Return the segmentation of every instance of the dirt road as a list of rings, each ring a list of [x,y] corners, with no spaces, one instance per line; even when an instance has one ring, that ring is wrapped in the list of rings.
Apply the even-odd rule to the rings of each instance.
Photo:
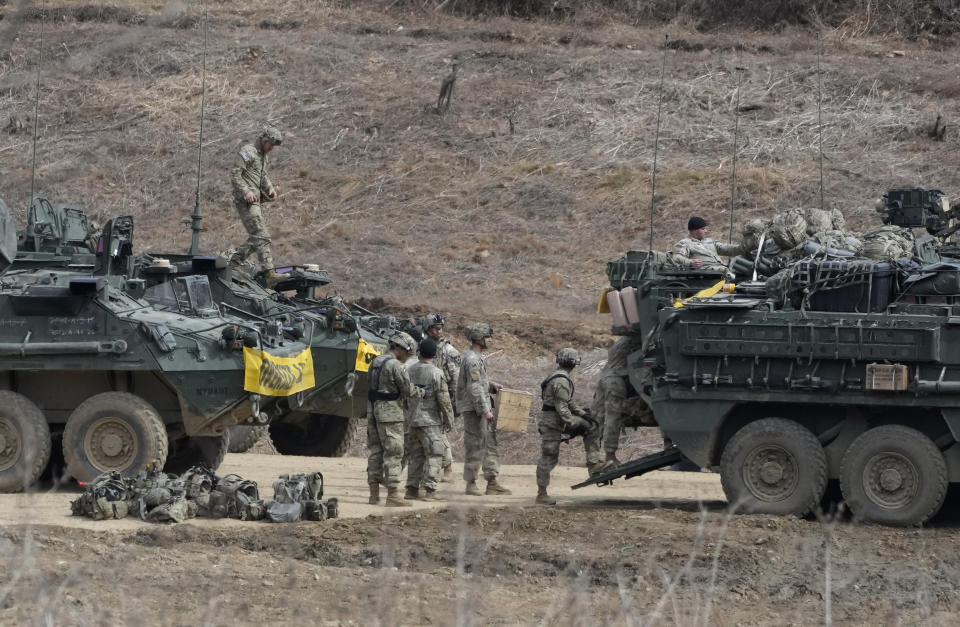
[[[233,472],[258,483],[263,499],[273,495],[270,486],[280,473],[322,471],[325,481],[325,498],[338,497],[341,518],[361,518],[384,513],[384,507],[369,505],[365,472],[366,460],[361,458],[319,458],[273,455],[229,454],[217,473],[222,476]],[[610,500],[635,499],[650,501],[669,499],[700,501],[723,501],[718,475],[702,473],[654,473],[643,478],[615,482],[612,486],[583,488],[573,492],[568,487],[585,479],[586,471],[581,468],[559,467],[554,471],[551,489],[562,505],[587,507]],[[53,525],[97,530],[140,529],[144,524],[135,518],[112,521],[95,521],[70,515],[70,502],[78,496],[79,489],[21,494],[0,494],[0,524]],[[503,507],[532,505],[537,491],[533,466],[503,466],[500,480],[514,491],[510,496],[470,497],[463,494],[464,483],[459,475],[453,483],[442,483],[440,492],[447,500],[439,503],[416,501],[413,506],[416,510],[474,506]],[[232,520],[194,519],[185,524],[214,528],[240,526],[247,528],[250,524]]]
[[[245,454],[229,456],[220,473],[237,472],[258,482],[268,497],[270,480],[282,472],[321,470],[327,479],[327,495],[341,499],[343,519],[287,524],[197,520],[171,526],[128,520],[95,522],[68,516],[72,492],[0,496],[0,624],[117,624],[121,623],[230,625],[303,623],[325,625],[410,624],[543,624],[572,625],[658,623],[690,625],[725,624],[897,623],[954,624],[960,607],[960,558],[956,517],[943,517],[931,528],[906,530],[863,526],[845,522],[727,514],[715,474],[659,472],[606,487],[570,491],[568,486],[582,477],[583,469],[558,468],[553,491],[562,502],[554,508],[533,506],[533,466],[507,466],[501,478],[515,493],[498,499],[463,496],[462,481],[442,486],[450,501],[395,510],[367,505],[361,458],[319,459]]]

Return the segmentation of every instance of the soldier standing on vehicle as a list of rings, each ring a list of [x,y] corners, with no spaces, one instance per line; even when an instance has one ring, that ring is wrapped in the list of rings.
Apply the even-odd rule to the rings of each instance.
[[[693,216],[688,221],[688,237],[676,243],[672,253],[673,259],[691,269],[714,271],[726,271],[727,263],[720,255],[733,256],[740,254],[741,248],[740,244],[728,244],[715,241],[707,237],[709,226],[706,220],[698,216]]]
[[[456,399],[457,395],[457,386],[460,364],[460,354],[444,335],[444,319],[440,313],[431,313],[424,318],[422,323],[425,336],[436,343],[437,351],[434,365],[441,370],[445,381],[448,387],[450,400],[455,418],[459,417],[457,413]],[[453,458],[452,451],[446,431],[441,432],[444,445],[444,449],[442,461],[442,481],[451,481],[453,473]]]
[[[425,489],[424,500],[440,500],[437,491],[445,440],[442,436],[445,430],[452,428],[453,412],[448,389],[443,373],[433,363],[438,353],[437,343],[428,338],[419,343],[419,361],[408,370],[411,382],[423,392],[423,398],[413,402],[408,410],[406,448],[408,463],[405,499],[418,499],[421,482]]]
[[[590,419],[589,412],[579,407],[574,398],[574,384],[570,375],[575,367],[580,363],[580,357],[574,348],[561,348],[556,355],[558,369],[541,383],[543,405],[538,427],[541,438],[541,456],[537,464],[536,475],[538,490],[536,504],[554,505],[557,501],[546,494],[551,472],[558,462],[559,448],[564,433],[571,437],[583,436],[588,472],[594,474],[604,468],[599,445],[600,431],[597,423]]]
[[[481,469],[487,481],[486,494],[511,494],[511,491],[498,483],[499,467],[499,457],[496,438],[496,425],[491,403],[490,394],[498,391],[502,386],[488,380],[482,353],[489,348],[493,335],[493,329],[487,324],[480,323],[469,326],[467,335],[472,347],[462,355],[457,387],[457,406],[462,413],[464,428],[465,459],[463,477],[466,483],[465,494],[478,496],[482,494],[476,484],[478,473]]]
[[[249,237],[237,250],[231,260],[235,263],[243,263],[251,254],[256,253],[266,277],[268,284],[276,282],[280,277],[276,272],[271,250],[271,237],[266,225],[261,206],[263,201],[274,201],[277,197],[277,190],[267,174],[267,154],[282,143],[282,135],[279,130],[270,125],[265,125],[254,144],[246,144],[241,147],[231,170],[231,177],[235,206]]]
[[[405,413],[403,403],[409,399],[423,397],[423,392],[412,384],[407,371],[402,364],[416,351],[416,343],[407,333],[399,332],[389,338],[389,351],[373,359],[368,370],[367,443],[369,453],[367,471],[370,493],[369,504],[379,504],[379,485],[381,480],[387,489],[386,506],[411,506],[399,494],[401,475],[401,462],[404,452]]]

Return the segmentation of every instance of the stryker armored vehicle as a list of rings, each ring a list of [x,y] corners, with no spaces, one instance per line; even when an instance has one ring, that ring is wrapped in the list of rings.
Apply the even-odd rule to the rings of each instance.
[[[121,231],[126,244],[113,256],[104,255],[103,246],[82,210],[66,205],[52,206],[45,198],[36,198],[30,209],[27,229],[21,236],[15,267],[59,267],[88,270],[97,276],[111,271],[143,282],[145,299],[156,307],[165,308],[174,304],[168,290],[160,286],[191,276],[204,276],[209,280],[214,302],[230,314],[251,323],[265,324],[273,320],[300,333],[309,328],[316,386],[295,396],[284,414],[275,416],[270,425],[240,425],[230,428],[230,450],[237,453],[249,449],[268,428],[276,450],[284,454],[334,456],[343,455],[359,432],[365,414],[366,368],[372,358],[387,348],[385,336],[396,326],[395,318],[378,315],[336,298],[316,298],[316,288],[330,283],[326,271],[310,265],[277,268],[283,279],[268,290],[251,266],[231,266],[225,258],[177,253],[134,253],[132,248],[133,226],[132,217],[117,217],[107,226]],[[103,259],[113,259],[111,269]]]
[[[84,482],[108,470],[131,474],[149,466],[162,466],[177,472],[201,461],[216,468],[226,451],[228,427],[238,423],[266,423],[273,417],[286,413],[297,392],[314,387],[308,335],[274,321],[254,321],[222,314],[215,303],[206,276],[186,276],[154,287],[120,272],[130,254],[131,219],[117,218],[106,225],[91,259],[67,254],[59,265],[25,259],[12,269],[17,243],[7,207],[0,200],[0,258],[5,271],[0,282],[0,491],[22,490],[38,478],[50,459],[53,433],[61,432],[67,473]],[[164,302],[163,306],[151,305],[147,299]]]
[[[938,190],[890,190],[879,208],[886,222],[896,227],[925,227],[932,235],[917,237],[911,256],[883,261],[818,253],[776,264],[762,263],[763,241],[749,263],[754,268],[773,267],[773,276],[732,277],[688,270],[663,253],[636,251],[608,264],[609,289],[604,302],[613,303],[614,334],[636,337],[636,349],[628,359],[630,384],[649,398],[655,420],[669,446],[660,453],[623,464],[574,487],[632,477],[677,462],[683,454],[698,465],[719,472],[728,502],[738,512],[806,515],[820,506],[830,481],[838,482],[841,496],[856,519],[894,525],[920,525],[939,512],[950,484],[960,482],[960,261],[951,257],[953,245],[942,240],[954,230],[955,213]]]

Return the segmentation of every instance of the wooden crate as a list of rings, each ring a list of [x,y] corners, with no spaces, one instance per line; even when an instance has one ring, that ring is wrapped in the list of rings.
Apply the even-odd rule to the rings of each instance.
[[[895,391],[903,391],[908,389],[908,370],[906,365],[898,364],[884,364],[872,363],[866,365],[866,374],[865,389],[870,390]]]
[[[529,420],[531,406],[534,394],[524,391],[503,388],[498,391],[495,404],[498,430],[520,433],[526,433]]]

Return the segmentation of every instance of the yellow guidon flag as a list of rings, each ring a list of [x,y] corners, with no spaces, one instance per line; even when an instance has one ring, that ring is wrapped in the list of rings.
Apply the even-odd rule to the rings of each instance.
[[[315,386],[312,355],[309,347],[298,354],[290,356],[280,356],[271,354],[265,350],[243,347],[245,373],[244,389],[249,392],[273,396],[288,396]]]
[[[367,372],[373,359],[387,350],[387,345],[370,343],[366,342],[363,338],[359,338],[359,341],[355,366],[355,370],[361,372]]]
[[[714,296],[724,290],[725,280],[721,280],[716,284],[710,287],[703,289],[687,299],[680,300],[680,299],[675,300],[674,304],[674,308],[683,308],[685,307],[684,303],[690,300],[695,299],[708,298]]]

